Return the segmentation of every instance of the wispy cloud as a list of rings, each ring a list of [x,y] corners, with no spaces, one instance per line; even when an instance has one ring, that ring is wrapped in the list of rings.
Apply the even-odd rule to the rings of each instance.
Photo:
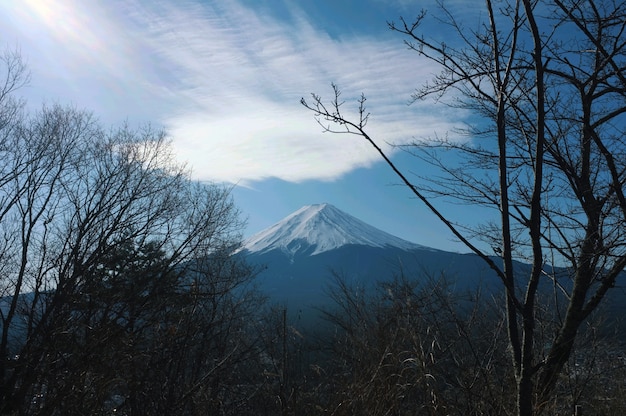
[[[150,119],[165,126],[172,137],[180,159],[189,163],[198,179],[246,183],[273,177],[296,182],[311,179],[332,180],[356,168],[370,165],[379,159],[366,144],[355,137],[324,135],[309,113],[299,105],[299,98],[313,92],[329,95],[331,82],[337,83],[344,92],[346,112],[361,92],[366,93],[372,114],[371,133],[381,141],[399,143],[449,130],[451,126],[444,114],[432,113],[429,105],[406,106],[410,92],[431,76],[434,70],[403,47],[401,40],[351,36],[331,38],[296,9],[288,22],[232,2],[161,1],[141,2],[115,1],[90,3],[62,0],[66,7],[73,6],[71,25],[61,28],[45,14],[53,12],[32,6],[44,15],[21,15],[22,22],[29,22],[32,33],[44,26],[59,38],[48,46],[51,60],[66,59],[54,75],[47,73],[47,83],[52,75],[62,79],[71,87],[71,93],[60,91],[78,104],[91,106],[99,113],[126,114],[129,118]],[[45,59],[37,57],[35,64],[45,65]],[[81,30],[89,31],[80,37]]]

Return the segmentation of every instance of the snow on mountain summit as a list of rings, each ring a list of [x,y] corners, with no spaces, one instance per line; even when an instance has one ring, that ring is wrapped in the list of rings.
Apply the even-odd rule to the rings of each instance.
[[[329,204],[318,204],[305,206],[273,225],[249,238],[242,247],[250,252],[265,252],[275,249],[279,249],[288,254],[306,250],[312,255],[317,254],[350,244],[378,247],[396,247],[404,250],[421,249],[427,248],[394,236],[378,229],[346,213]]]

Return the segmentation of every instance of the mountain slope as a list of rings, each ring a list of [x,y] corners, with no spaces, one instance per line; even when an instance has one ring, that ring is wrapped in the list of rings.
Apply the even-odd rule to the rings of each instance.
[[[388,280],[401,274],[408,278],[437,278],[444,271],[458,289],[474,287],[481,281],[491,286],[494,281],[494,274],[481,259],[474,255],[451,253],[415,244],[386,233],[328,204],[318,204],[303,207],[272,226],[254,235],[246,241],[240,253],[252,264],[260,267],[257,283],[270,299],[303,310],[315,305],[327,304],[330,300],[327,292],[333,288],[335,275],[363,288],[374,287],[377,282]]]
[[[317,204],[305,206],[268,228],[254,235],[246,241],[243,248],[251,253],[263,253],[277,249],[290,256],[301,254],[315,255],[349,245],[359,245],[373,247],[394,247],[404,250],[429,249],[399,238],[378,229],[344,212],[329,204]]]
[[[500,279],[480,257],[474,254],[461,254],[434,249],[409,242],[379,230],[328,204],[317,204],[303,207],[272,226],[254,235],[246,241],[240,252],[250,264],[259,266],[258,283],[260,288],[272,302],[278,302],[304,315],[315,316],[318,307],[326,307],[333,304],[329,293],[336,289],[335,276],[362,289],[374,288],[378,283],[402,274],[406,279],[421,281],[428,285],[428,281],[443,278],[448,285],[448,290],[458,293],[479,292],[487,299],[503,297],[504,293]],[[626,290],[617,289],[609,292],[602,309],[607,316],[623,316],[626,303]],[[524,289],[524,280],[530,273],[530,264],[514,262],[520,291]],[[552,296],[553,284],[549,279],[544,279],[539,290],[547,296]],[[564,270],[558,284],[567,288],[572,284]],[[501,264],[501,258],[493,256],[494,264]]]

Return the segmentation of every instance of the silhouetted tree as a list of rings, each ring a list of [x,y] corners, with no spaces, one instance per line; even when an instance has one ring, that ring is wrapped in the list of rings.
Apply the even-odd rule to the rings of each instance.
[[[332,393],[326,405],[330,413],[339,415],[362,414],[378,415],[393,414],[456,414],[460,415],[505,414],[512,409],[506,398],[514,396],[514,385],[507,376],[505,330],[494,303],[475,294],[455,293],[451,285],[444,278],[432,279],[427,277],[410,280],[403,277],[380,283],[374,291],[355,287],[339,277],[331,292],[335,307],[325,312],[326,319],[337,328],[332,341],[330,363],[326,369]]]
[[[435,139],[417,143],[410,149],[444,173],[429,184],[422,185],[409,179],[389,158],[366,131],[369,114],[362,95],[355,117],[345,114],[338,87],[334,86],[334,98],[326,104],[318,94],[302,104],[315,113],[325,130],[359,135],[371,143],[418,199],[422,201],[456,237],[497,272],[504,286],[508,339],[517,389],[517,413],[524,416],[541,413],[553,399],[556,386],[573,351],[580,328],[613,288],[626,265],[626,247],[623,242],[626,229],[626,169],[624,119],[626,108],[626,3],[613,0],[581,1],[558,0],[539,2],[528,0],[498,2],[487,0],[484,18],[470,29],[451,10],[443,8],[442,21],[449,29],[446,33],[457,37],[438,40],[419,30],[426,15],[423,11],[415,20],[389,24],[391,29],[406,36],[406,45],[417,54],[438,64],[442,72],[414,92],[414,101],[434,96],[446,104],[472,111],[479,121],[466,128],[470,140]],[[442,196],[495,209],[497,221],[479,227],[459,223],[445,214],[432,196]],[[550,309],[554,312],[556,329],[548,342],[540,342],[538,310]],[[538,293],[543,281],[557,293],[548,303],[542,303]],[[461,160],[460,164],[451,164],[439,150],[454,151]],[[519,271],[513,267],[516,258],[531,264],[531,271]],[[491,257],[491,247],[503,259],[501,264]],[[476,242],[482,237],[488,250]]]
[[[260,300],[252,286],[253,271],[233,254],[239,243],[242,224],[227,187],[191,181],[189,171],[175,162],[165,134],[148,127],[105,130],[89,113],[56,105],[43,107],[39,112],[24,113],[20,99],[14,99],[15,89],[27,81],[27,73],[18,54],[4,55],[5,82],[0,94],[0,308],[0,414],[101,414],[117,409],[126,414],[191,414],[225,408],[233,414],[236,402],[250,393],[242,390],[245,363],[255,352],[254,336],[249,329]]]

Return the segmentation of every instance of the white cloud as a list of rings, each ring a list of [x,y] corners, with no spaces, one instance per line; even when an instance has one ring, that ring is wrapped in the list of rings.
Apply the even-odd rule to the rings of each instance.
[[[126,114],[129,119],[152,120],[165,126],[171,135],[180,158],[190,164],[196,176],[202,179],[245,183],[272,177],[295,182],[311,179],[331,180],[356,168],[370,165],[380,159],[367,144],[355,137],[322,134],[312,115],[299,105],[299,98],[313,92],[329,95],[331,82],[337,83],[344,92],[346,111],[353,105],[352,99],[364,92],[373,115],[370,124],[372,135],[381,141],[399,143],[451,129],[444,115],[429,113],[427,105],[406,106],[411,91],[433,75],[433,69],[404,48],[399,37],[391,40],[348,36],[334,40],[317,28],[296,10],[291,24],[246,8],[235,2],[154,1],[150,2],[104,1],[88,6],[63,0],[64,4],[77,7],[70,31],[47,19],[49,30],[61,37],[47,47],[57,55],[47,59],[65,59],[67,63],[55,75],[71,86],[70,91],[50,91],[69,96],[74,103],[93,108],[99,114]],[[100,19],[96,30],[81,38],[81,30],[88,30]],[[21,16],[34,29],[38,18]],[[36,64],[45,66],[46,62],[38,56]],[[51,82],[49,73],[45,82]]]

